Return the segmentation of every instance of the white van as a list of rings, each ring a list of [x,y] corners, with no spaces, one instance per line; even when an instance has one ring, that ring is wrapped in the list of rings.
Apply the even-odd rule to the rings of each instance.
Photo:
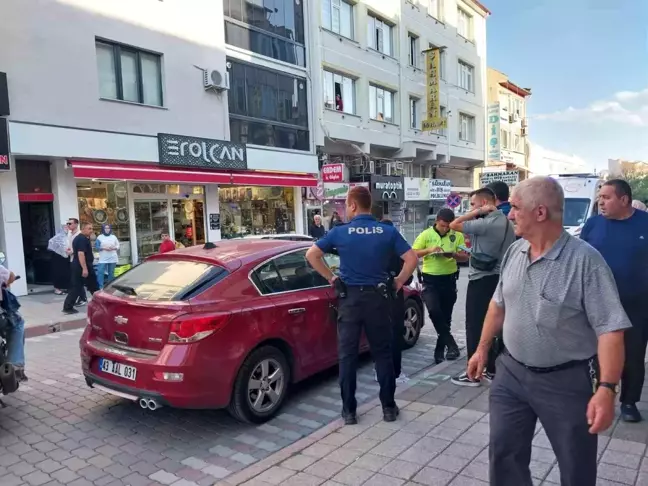
[[[597,202],[599,190],[604,181],[594,174],[562,174],[553,176],[559,183],[563,189],[565,199],[563,217],[563,224],[565,229],[574,236],[578,236],[584,224],[589,217],[598,214],[598,206]]]

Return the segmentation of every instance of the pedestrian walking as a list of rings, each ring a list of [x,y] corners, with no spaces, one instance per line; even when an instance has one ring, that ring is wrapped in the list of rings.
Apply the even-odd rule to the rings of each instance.
[[[102,227],[102,233],[96,239],[96,247],[99,251],[99,258],[97,268],[97,281],[99,289],[103,289],[105,281],[106,284],[113,280],[116,266],[118,262],[118,252],[120,245],[117,237],[112,232],[112,228],[110,224],[104,224]]]
[[[79,225],[79,220],[76,218],[69,218],[67,223],[68,231],[67,235],[68,237],[67,252],[69,256],[70,266],[69,272],[70,278],[70,282],[69,286],[71,289],[74,285],[73,244],[74,239],[81,233]],[[82,290],[74,304],[75,307],[79,307],[87,304],[87,298],[85,289]]]
[[[460,248],[465,247],[464,234],[450,229],[450,225],[455,219],[455,214],[451,209],[443,208],[438,212],[434,225],[421,233],[414,242],[413,248],[419,258],[423,259],[421,278],[423,285],[423,291],[422,296],[432,322],[437,333],[437,341],[434,353],[435,363],[440,363],[445,360],[457,360],[460,354],[458,345],[451,333],[451,325],[453,309],[457,299],[457,288],[458,268],[457,261],[463,262],[468,260],[468,255]]]
[[[417,257],[395,227],[379,223],[371,214],[372,201],[370,192],[366,187],[356,186],[349,191],[346,202],[347,224],[335,227],[309,249],[306,256],[312,267],[334,286],[338,297],[338,349],[341,396],[343,404],[342,415],[346,425],[357,423],[355,394],[359,344],[362,331],[364,328],[376,366],[384,421],[395,422],[399,412],[394,399],[395,389],[395,378],[392,351],[393,327],[391,318],[390,299],[394,291],[400,290],[416,268]],[[323,255],[336,249],[340,259],[340,277],[335,276],[323,260]],[[389,261],[394,252],[404,260],[403,270],[391,281],[389,273]]]
[[[484,187],[491,190],[495,196],[496,200],[496,208],[501,211],[507,216],[510,212],[511,206],[509,201],[510,193],[509,185],[502,181],[494,181]]]
[[[56,234],[48,242],[48,249],[51,253],[50,273],[50,277],[54,287],[54,294],[59,295],[66,293],[70,285],[71,278],[70,269],[71,265],[67,251],[67,224],[62,226]]]
[[[396,384],[404,384],[410,380],[402,370],[402,352],[405,346],[405,323],[404,325],[405,304],[404,289],[400,289],[392,299],[391,304],[391,317],[393,325],[393,331],[392,352],[394,368],[394,374],[396,378]],[[389,273],[393,279],[400,274],[405,263],[398,254],[393,253],[390,259],[389,266]],[[393,227],[393,223],[390,219],[382,218],[381,223]],[[404,284],[409,285],[412,281],[412,275]],[[374,370],[376,382],[378,380],[377,375],[377,370]]]
[[[636,405],[640,400],[645,376],[645,358],[648,341],[648,308],[644,301],[648,295],[648,212],[632,208],[632,190],[627,181],[617,179],[607,181],[599,191],[599,214],[588,219],[581,231],[580,238],[598,250],[612,270],[623,307],[633,327],[625,332],[625,360],[621,382],[620,402],[622,419],[627,422],[640,422],[642,417]]]
[[[614,403],[622,368],[624,351],[623,330],[631,326],[621,304],[612,273],[600,254],[585,242],[569,235],[563,228],[564,193],[558,182],[549,177],[535,177],[521,182],[512,190],[510,219],[515,222],[515,233],[523,238],[514,243],[504,256],[500,279],[489,308],[479,346],[468,363],[467,372],[470,378],[478,380],[487,365],[489,349],[495,337],[503,334],[504,351],[497,360],[497,374],[490,388],[490,485],[495,486],[533,486],[529,467],[537,419],[544,428],[558,461],[561,486],[595,486],[597,473],[597,434],[606,430],[614,421]]]
[[[469,263],[469,282],[467,287],[465,320],[466,330],[466,348],[468,360],[474,354],[480,339],[488,307],[498,282],[502,257],[511,244],[515,241],[515,232],[506,215],[496,207],[496,197],[489,188],[481,188],[471,194],[471,211],[450,223],[450,229],[469,235],[471,242],[471,253]],[[491,349],[491,353],[484,375],[478,380],[470,379],[464,371],[451,379],[452,383],[461,386],[480,386],[481,378],[491,382],[495,373],[495,361],[500,348],[497,342]]]
[[[336,226],[344,224],[343,220],[342,219],[337,211],[334,211],[330,219],[330,223],[329,228],[331,229],[335,227]]]
[[[83,223],[81,232],[74,240],[72,244],[72,286],[68,293],[64,302],[63,312],[67,314],[74,314],[79,312],[73,307],[80,295],[85,295],[85,287],[93,294],[98,290],[97,284],[97,280],[93,265],[94,256],[90,240],[90,236],[92,232],[92,223]]]

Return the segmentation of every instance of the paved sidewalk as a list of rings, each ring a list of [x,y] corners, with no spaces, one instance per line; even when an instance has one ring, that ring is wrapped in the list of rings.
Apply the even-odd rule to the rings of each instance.
[[[488,445],[489,422],[487,385],[477,388],[455,387],[449,380],[451,375],[463,369],[465,360],[452,363],[443,363],[420,373],[410,382],[410,386],[397,394],[401,415],[395,423],[382,422],[382,412],[375,400],[360,409],[359,425],[346,427],[338,420],[270,457],[219,482],[216,486],[277,486],[400,486],[404,484],[430,486],[488,485]],[[599,437],[599,486],[648,485],[648,460],[646,446],[648,442],[648,423],[626,424],[618,421],[606,434]],[[539,425],[533,444],[531,470],[535,485],[551,486],[559,483],[559,470],[548,439]],[[648,403],[642,402],[640,407],[645,414],[648,410]]]
[[[57,295],[53,293],[47,293],[35,294],[19,297],[19,301],[21,305],[20,312],[25,319],[26,337],[33,337],[54,332],[59,332],[85,326],[86,312],[86,306],[78,307],[79,313],[74,315],[67,315],[62,313],[63,303],[66,297]]]

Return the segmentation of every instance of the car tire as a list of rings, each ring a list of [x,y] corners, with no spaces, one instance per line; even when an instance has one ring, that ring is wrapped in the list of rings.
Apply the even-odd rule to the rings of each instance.
[[[255,350],[246,358],[237,375],[234,386],[231,400],[227,410],[237,420],[248,423],[263,423],[274,417],[281,407],[287,395],[291,377],[291,371],[288,361],[283,353],[274,346],[264,346]],[[273,381],[273,375],[277,380]]]
[[[421,307],[415,299],[410,298],[405,301],[405,311],[404,318],[405,322],[404,345],[404,349],[409,349],[416,345],[420,335],[423,323],[424,315]]]

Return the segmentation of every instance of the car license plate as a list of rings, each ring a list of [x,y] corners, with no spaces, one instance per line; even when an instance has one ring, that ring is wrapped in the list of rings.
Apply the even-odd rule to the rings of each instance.
[[[105,359],[100,359],[99,364],[99,369],[103,372],[117,376],[126,379],[130,380],[135,381],[136,377],[136,368],[131,366],[125,365],[120,363]]]

